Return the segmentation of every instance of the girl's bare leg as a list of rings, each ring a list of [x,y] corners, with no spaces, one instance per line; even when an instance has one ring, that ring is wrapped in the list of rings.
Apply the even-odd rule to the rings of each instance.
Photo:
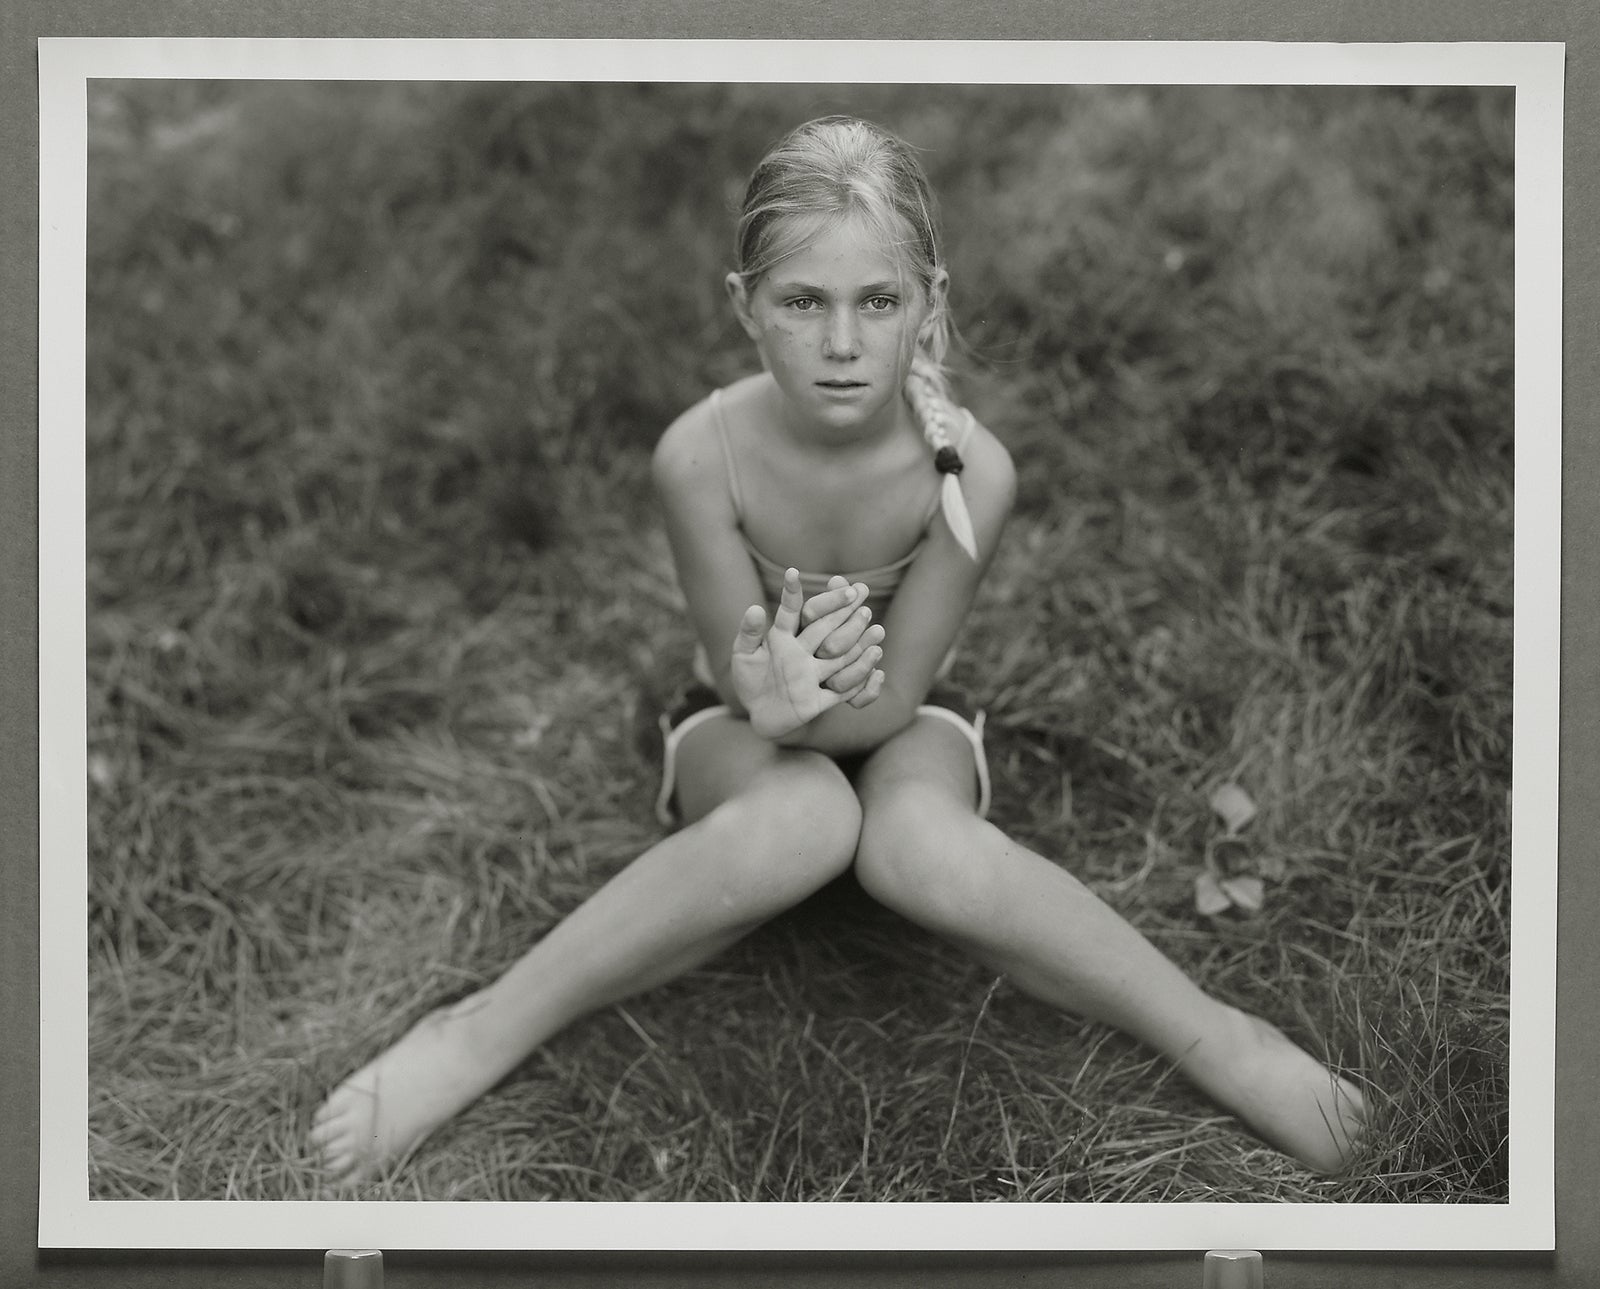
[[[494,983],[460,1002],[426,1016],[397,1043],[339,1085],[316,1114],[311,1138],[331,1174],[342,1180],[359,1180],[391,1162],[498,1082],[542,1043],[576,1018],[688,971],[846,870],[859,836],[860,811],[851,787],[831,760],[814,753],[782,749],[754,734],[743,720],[713,719],[686,736],[679,750],[679,799],[690,824],[649,849],[522,956]]]
[[[864,814],[856,872],[866,891],[910,919],[955,941],[1039,999],[1128,1032],[1167,1056],[1197,1085],[1279,1148],[1319,1171],[1334,1172],[1348,1162],[1364,1114],[1361,1095],[1271,1025],[1209,997],[1126,921],[1062,868],[1016,844],[975,814],[971,751],[960,734],[941,722],[924,717],[876,752],[857,781]]]

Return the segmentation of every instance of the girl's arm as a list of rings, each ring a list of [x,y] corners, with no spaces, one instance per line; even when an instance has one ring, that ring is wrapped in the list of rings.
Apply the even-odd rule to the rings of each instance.
[[[1005,447],[980,424],[969,434],[963,453],[965,468],[961,480],[977,539],[978,561],[971,560],[955,541],[941,515],[934,519],[926,545],[903,577],[887,614],[883,658],[879,665],[886,676],[878,699],[864,708],[836,707],[780,741],[787,745],[808,747],[834,754],[869,751],[909,724],[926,696],[967,615],[982,578],[991,563],[1015,497],[1015,471]]]
[[[708,404],[700,402],[674,421],[660,438],[652,458],[652,479],[662,508],[679,584],[687,602],[691,623],[706,655],[716,688],[723,701],[743,711],[731,683],[730,650],[746,608],[765,601],[755,566],[740,540],[723,458]]]

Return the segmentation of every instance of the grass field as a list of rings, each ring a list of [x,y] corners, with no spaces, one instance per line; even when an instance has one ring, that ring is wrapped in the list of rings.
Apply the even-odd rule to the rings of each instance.
[[[1479,1201],[1507,1196],[1512,546],[1511,91],[661,87],[97,83],[91,96],[88,382],[91,1188],[97,1198],[308,1198],[327,1194],[302,1138],[324,1092],[434,1004],[488,979],[656,837],[657,712],[681,679],[691,642],[647,484],[648,449],[677,411],[754,363],[722,300],[731,201],[768,141],[825,109],[872,115],[918,144],[944,201],[967,401],[1013,451],[1019,506],[952,679],[988,711],[997,823],[1076,872],[1215,994],[1266,1016],[1364,1081],[1377,1112],[1369,1149],[1347,1178],[1319,1180],[1263,1146],[1123,1036],[1054,1014],[839,883],[685,980],[574,1027],[363,1195],[387,1198]],[[1261,909],[1199,913],[1197,877],[1261,878]],[[1231,836],[1207,803],[1220,784],[1240,784],[1260,813]]]

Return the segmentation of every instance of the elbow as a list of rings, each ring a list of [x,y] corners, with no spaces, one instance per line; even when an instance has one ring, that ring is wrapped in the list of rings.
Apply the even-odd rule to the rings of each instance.
[[[919,699],[914,695],[903,694],[886,683],[878,697],[866,710],[876,715],[878,721],[886,731],[882,737],[886,739],[900,732],[910,725],[916,716]]]

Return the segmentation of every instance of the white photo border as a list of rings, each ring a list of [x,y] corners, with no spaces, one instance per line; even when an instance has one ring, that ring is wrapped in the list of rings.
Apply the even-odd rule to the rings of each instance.
[[[1554,1248],[1556,888],[1559,691],[1563,45],[1558,43],[1441,43],[498,40],[53,38],[39,40],[40,130],[39,455],[40,697],[40,1247],[53,1248],[244,1249],[920,1250],[1548,1250]],[[87,1171],[87,882],[85,397],[87,84],[94,78],[1052,84],[1510,85],[1515,91],[1515,533],[1510,1200],[1503,1204],[999,1204],[445,1203],[90,1200]]]

